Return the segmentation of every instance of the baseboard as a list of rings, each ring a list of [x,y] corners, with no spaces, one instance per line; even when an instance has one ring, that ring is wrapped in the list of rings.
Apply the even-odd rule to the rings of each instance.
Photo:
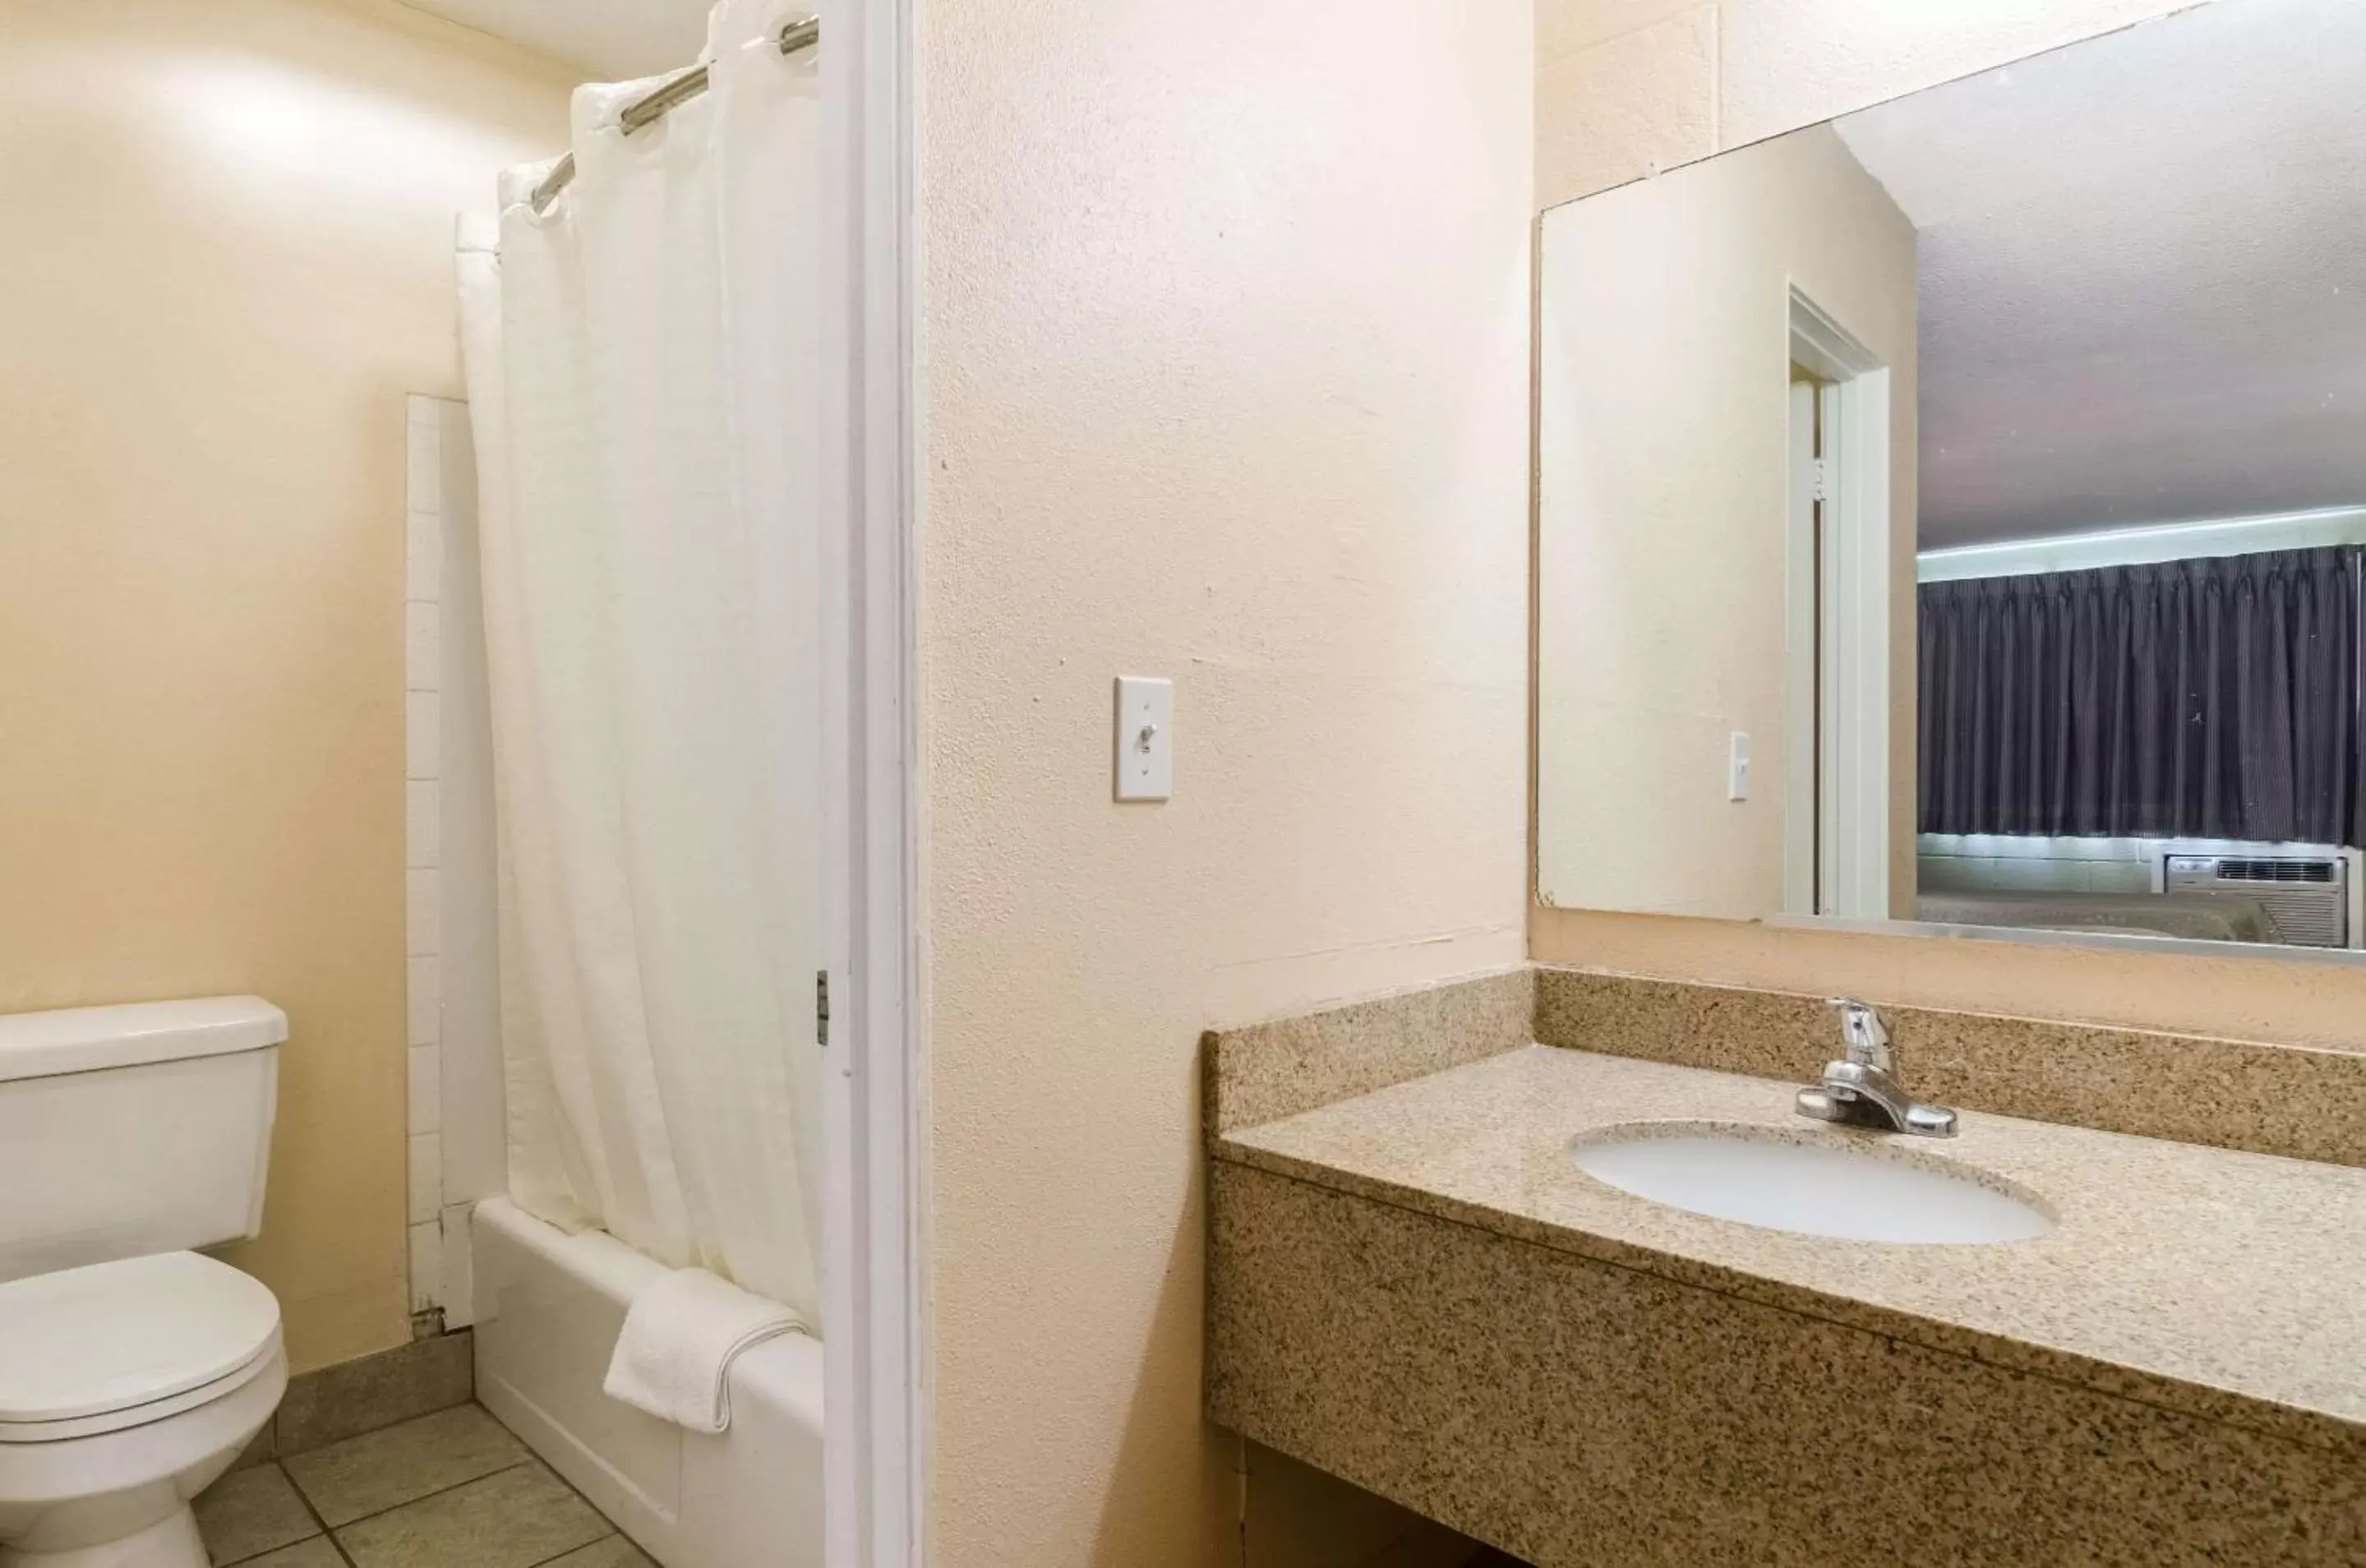
[[[389,1350],[294,1375],[274,1417],[236,1461],[241,1466],[287,1457],[470,1401],[474,1398],[473,1336],[465,1329],[422,1337]]]

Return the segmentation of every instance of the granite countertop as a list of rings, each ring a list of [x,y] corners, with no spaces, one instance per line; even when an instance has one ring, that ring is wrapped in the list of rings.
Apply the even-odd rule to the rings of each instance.
[[[1533,1044],[1216,1138],[1216,1156],[1695,1285],[2298,1441],[2366,1453],[2366,1170],[1966,1111],[1956,1138],[1939,1140],[1831,1128],[1794,1114],[1795,1084]],[[1692,1214],[1612,1189],[1575,1169],[1567,1152],[1575,1136],[1654,1120],[1761,1125],[1808,1142],[1892,1146],[1919,1162],[1952,1161],[2036,1194],[2056,1221],[2042,1236],[2000,1245],[1923,1246],[1828,1239]]]

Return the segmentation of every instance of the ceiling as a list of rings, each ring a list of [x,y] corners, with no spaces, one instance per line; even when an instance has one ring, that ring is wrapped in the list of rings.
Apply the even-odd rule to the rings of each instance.
[[[2114,526],[2366,503],[2366,6],[2354,0],[2224,0],[1860,113],[1838,122],[1841,134],[1920,231],[1920,509],[1922,548]]]
[[[583,68],[591,79],[621,80],[660,73],[692,63],[704,42],[706,17],[713,0],[405,0],[405,4]]]

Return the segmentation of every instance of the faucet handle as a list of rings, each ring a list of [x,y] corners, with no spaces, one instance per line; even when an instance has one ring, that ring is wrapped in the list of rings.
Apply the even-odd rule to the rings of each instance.
[[[1895,1071],[1895,1056],[1887,1030],[1873,1006],[1852,998],[1831,998],[1827,1003],[1840,1010],[1843,1034],[1845,1060],[1887,1073]]]

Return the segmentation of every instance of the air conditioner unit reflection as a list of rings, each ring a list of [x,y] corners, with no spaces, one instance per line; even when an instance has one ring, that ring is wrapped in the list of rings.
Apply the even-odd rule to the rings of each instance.
[[[2238,900],[2265,908],[2286,943],[2325,948],[2351,946],[2351,857],[2339,852],[2310,854],[2246,852],[2202,853],[2172,852],[2163,856],[2159,889],[2168,894]]]

